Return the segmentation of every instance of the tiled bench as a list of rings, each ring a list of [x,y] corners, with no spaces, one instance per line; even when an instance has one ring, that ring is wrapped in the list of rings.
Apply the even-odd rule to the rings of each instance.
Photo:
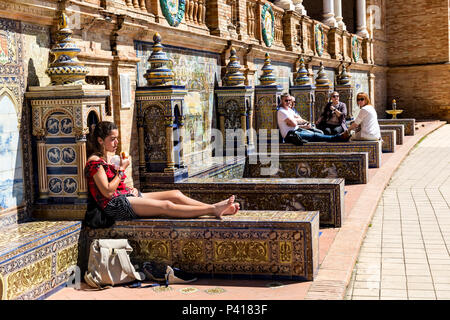
[[[257,161],[251,159],[253,158],[248,156],[245,166],[244,177],[249,178],[259,178],[263,177],[282,178],[345,178],[345,184],[366,184],[368,179],[368,156],[367,152],[355,152],[331,153],[290,153],[270,154],[266,156],[258,154]],[[272,166],[275,159],[278,163],[277,168],[279,169],[271,175],[263,175],[266,173],[261,169],[266,168],[266,172]],[[270,159],[273,163],[262,164],[260,159]]]
[[[309,142],[301,146],[297,146],[289,143],[279,143],[279,153],[331,153],[358,152],[368,152],[368,162],[369,168],[379,168],[381,165],[381,141],[350,141],[348,142]],[[265,150],[270,151],[270,144],[268,144]]]
[[[191,178],[177,183],[149,184],[141,191],[149,192],[178,189],[188,196],[206,203],[214,203],[235,195],[243,210],[249,210],[320,211],[320,226],[341,227],[344,211],[344,179],[340,178],[333,179],[269,178],[238,178],[234,179],[200,178]]]
[[[398,124],[400,125],[386,125],[380,124],[380,129],[383,130],[395,130],[396,132],[396,143],[397,145],[401,145],[403,144],[404,132],[404,125]]]
[[[204,217],[193,219],[169,219],[159,218],[117,222],[111,228],[99,229],[86,229],[83,252],[87,261],[89,245],[94,238],[127,238],[133,249],[131,256],[133,263],[155,260],[165,261],[171,265],[196,274],[206,274],[213,277],[231,277],[264,278],[298,280],[313,280],[318,270],[319,246],[319,212],[285,211],[241,211],[233,216],[226,216],[221,220],[210,217]]]
[[[66,285],[69,276],[68,269],[78,264],[78,243],[81,227],[81,222],[67,221],[37,221],[9,225],[0,229],[0,299],[10,300],[17,299],[24,299],[29,300],[42,299]]]
[[[404,133],[406,136],[411,136],[415,134],[415,119],[411,118],[412,119],[378,119],[378,123],[381,125],[388,124],[394,124],[396,125],[400,124],[404,125],[405,128]]]
[[[396,140],[396,131],[394,130],[380,130],[382,141],[382,152],[390,153],[395,152]]]

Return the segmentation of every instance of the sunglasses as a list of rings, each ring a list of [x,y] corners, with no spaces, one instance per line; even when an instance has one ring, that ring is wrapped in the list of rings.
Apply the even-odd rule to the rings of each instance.
[[[331,97],[335,98],[340,96],[339,95],[334,95]]]
[[[365,98],[358,98],[357,101],[365,101]]]

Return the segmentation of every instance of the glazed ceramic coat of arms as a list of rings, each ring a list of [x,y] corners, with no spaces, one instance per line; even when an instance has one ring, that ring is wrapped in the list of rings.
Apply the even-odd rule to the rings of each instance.
[[[265,4],[262,9],[261,17],[262,19],[262,34],[265,45],[269,47],[272,45],[274,38],[275,31],[274,28],[274,14],[272,8],[269,4]]]
[[[315,29],[314,36],[315,34],[315,43],[316,51],[319,56],[322,56],[324,49],[324,32],[321,24],[316,24]]]
[[[356,62],[359,60],[360,50],[360,44],[356,36],[353,36],[351,41],[352,51],[352,55],[355,62]]]
[[[179,25],[183,18],[185,13],[185,0],[160,0],[161,9],[163,14],[170,26],[176,27]]]

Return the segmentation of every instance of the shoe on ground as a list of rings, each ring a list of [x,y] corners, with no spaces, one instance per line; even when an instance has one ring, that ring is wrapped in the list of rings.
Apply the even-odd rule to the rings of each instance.
[[[166,279],[166,283],[169,284],[180,284],[189,283],[197,280],[197,278],[193,275],[184,271],[183,271],[178,268],[167,266]]]

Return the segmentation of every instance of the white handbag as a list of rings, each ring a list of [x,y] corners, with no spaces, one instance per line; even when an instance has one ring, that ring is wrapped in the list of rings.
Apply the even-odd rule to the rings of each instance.
[[[105,289],[115,285],[127,283],[137,280],[141,281],[145,279],[145,275],[136,271],[131,262],[129,255],[133,250],[129,244],[127,239],[96,239],[91,243],[88,265],[88,269],[84,276],[85,282],[91,287],[99,289]]]

